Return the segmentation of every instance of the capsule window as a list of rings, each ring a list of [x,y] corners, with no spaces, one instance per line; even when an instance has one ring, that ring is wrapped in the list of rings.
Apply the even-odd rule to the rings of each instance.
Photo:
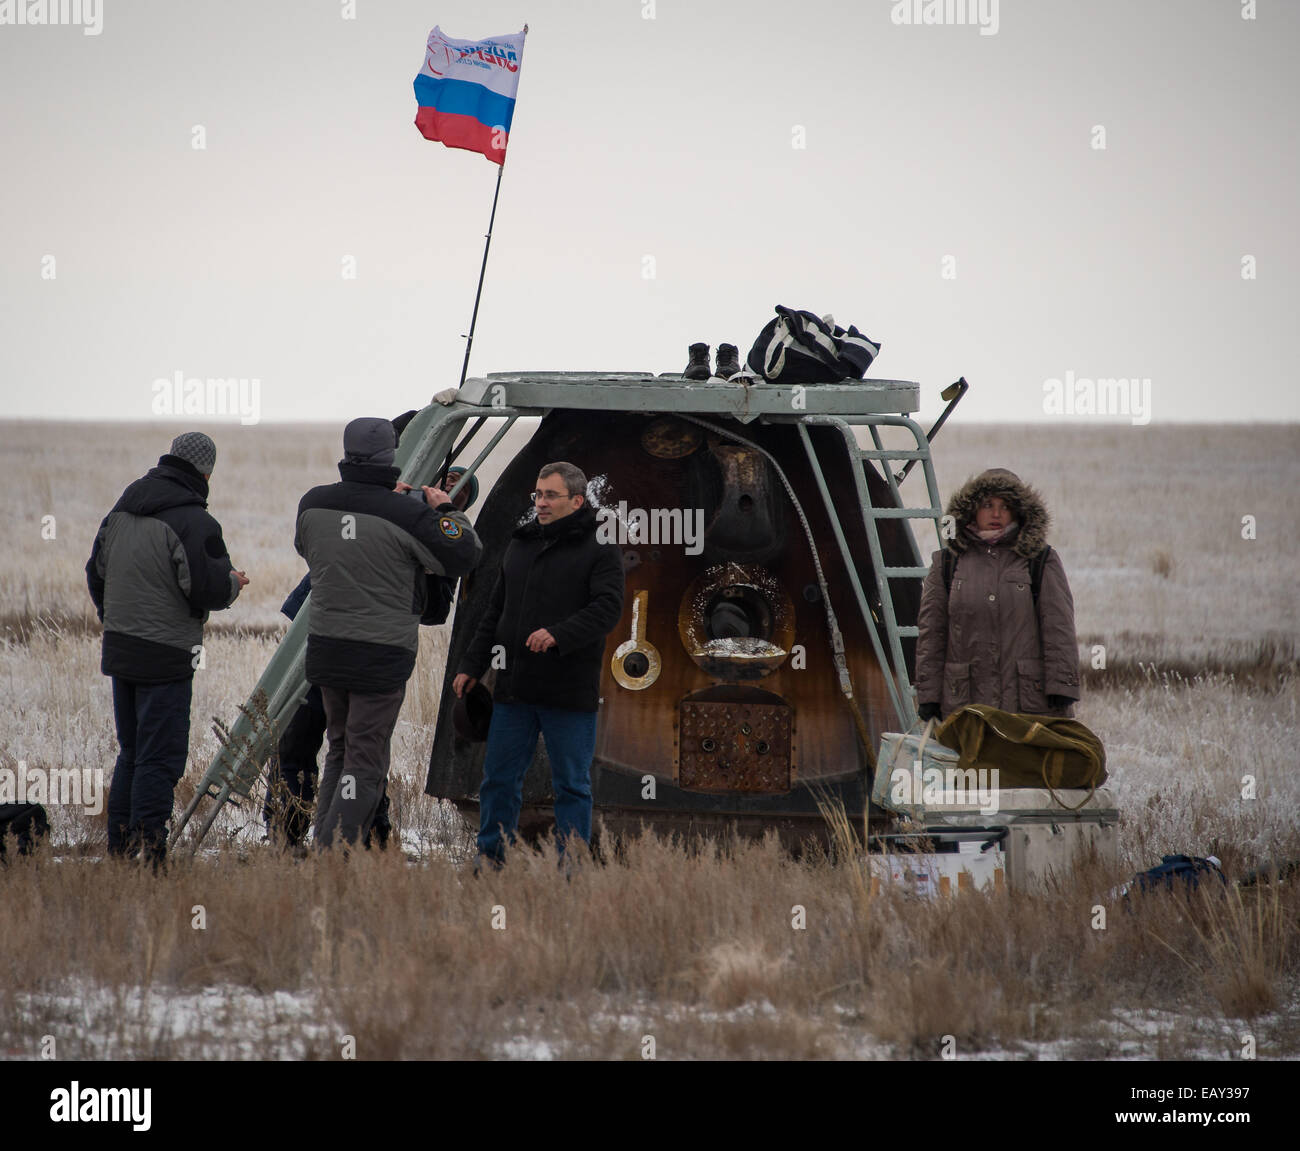
[[[733,585],[723,589],[708,601],[705,610],[705,623],[709,639],[730,639],[745,638],[770,639],[772,628],[772,610],[766,599],[754,588],[742,585]]]

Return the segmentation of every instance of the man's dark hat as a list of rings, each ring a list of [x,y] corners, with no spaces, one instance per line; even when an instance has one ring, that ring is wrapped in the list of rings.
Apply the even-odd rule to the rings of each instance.
[[[457,699],[453,708],[452,718],[455,730],[463,739],[475,742],[482,742],[487,740],[493,707],[493,701],[491,693],[480,681]]]
[[[344,431],[344,461],[350,463],[369,463],[390,466],[394,463],[397,434],[391,422],[385,419],[374,417],[360,417],[349,422]]]

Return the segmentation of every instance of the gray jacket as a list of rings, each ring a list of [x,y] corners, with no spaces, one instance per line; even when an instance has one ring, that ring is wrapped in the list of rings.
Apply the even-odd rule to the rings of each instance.
[[[88,588],[104,629],[100,670],[105,674],[140,683],[170,682],[192,677],[203,638],[203,626],[210,611],[229,608],[241,590],[217,522],[206,510],[207,481],[188,461],[166,454],[145,476],[131,484],[101,523],[86,568]]]
[[[483,548],[467,518],[449,503],[432,510],[423,501],[392,491],[400,473],[394,466],[346,463],[338,465],[343,482],[311,489],[300,501],[294,547],[308,561],[311,581],[310,618],[306,662],[307,679],[312,683],[365,693],[387,693],[405,684],[415,666],[420,618],[429,606],[430,582],[425,575],[457,577],[474,569]]]

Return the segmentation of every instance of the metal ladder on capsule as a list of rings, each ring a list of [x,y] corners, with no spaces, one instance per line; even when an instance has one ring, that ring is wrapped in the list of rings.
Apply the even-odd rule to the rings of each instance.
[[[899,626],[889,582],[896,579],[923,579],[929,570],[925,565],[886,565],[877,525],[881,520],[929,519],[934,522],[937,538],[942,538],[942,511],[927,434],[908,416],[873,415],[859,418],[807,413],[796,425],[821,495],[858,604],[902,730],[907,731],[916,723],[916,706],[902,648],[902,640],[919,636],[915,625]],[[877,617],[861,583],[838,515],[807,427],[824,426],[834,428],[842,435],[852,466],[858,504],[868,544],[884,636],[882,641]],[[917,461],[922,462],[930,504],[924,506],[906,507],[900,491],[900,481]],[[893,501],[892,507],[876,507],[871,498],[864,466],[872,466],[888,484]],[[885,448],[879,430],[881,426],[905,427],[913,436],[915,448]],[[853,425],[867,425],[874,447],[862,448],[853,431]],[[896,476],[889,464],[906,461],[905,471]]]

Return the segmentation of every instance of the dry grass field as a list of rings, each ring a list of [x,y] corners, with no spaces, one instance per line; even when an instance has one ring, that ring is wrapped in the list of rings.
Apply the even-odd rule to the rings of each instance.
[[[857,865],[810,855],[794,861],[773,842],[692,844],[643,838],[603,865],[585,864],[566,881],[550,858],[521,856],[505,873],[476,881],[465,871],[466,828],[421,792],[446,646],[446,628],[427,629],[395,738],[391,788],[404,851],[296,863],[264,847],[256,808],[228,809],[198,859],[177,858],[162,878],[103,860],[104,815],[53,805],[51,845],[0,870],[0,1052],[23,1059],[54,1035],[60,1058],[337,1058],[350,1035],[358,1058],[644,1058],[649,1039],[658,1057],[934,1058],[949,1035],[960,1058],[1236,1058],[1249,1034],[1261,1058],[1300,1056],[1300,886],[1295,881],[1232,889],[1226,898],[1150,899],[1133,908],[1106,898],[1112,886],[1169,853],[1217,854],[1234,880],[1271,863],[1300,859],[1300,771],[1296,639],[1300,631],[1300,550],[1293,494],[1300,489],[1300,427],[963,427],[942,432],[935,453],[943,495],[985,466],[1008,466],[1044,492],[1074,594],[1087,693],[1078,713],[1103,739],[1121,816],[1118,872],[1080,871],[1047,891],[916,902],[887,891],[867,899]],[[99,635],[82,574],[97,524],[125,485],[152,465],[178,427],[11,422],[0,426],[0,469],[7,498],[0,507],[0,767],[79,768],[109,776],[116,752],[108,681],[98,673]],[[186,801],[216,748],[209,717],[234,718],[284,629],[277,607],[305,570],[292,546],[294,509],[303,490],[334,478],[340,426],[210,427],[220,449],[210,499],[235,561],[253,580],[234,608],[209,625],[206,668],[195,677],[190,766],[177,798]],[[1097,905],[1109,907],[1105,929],[1094,927]]]

